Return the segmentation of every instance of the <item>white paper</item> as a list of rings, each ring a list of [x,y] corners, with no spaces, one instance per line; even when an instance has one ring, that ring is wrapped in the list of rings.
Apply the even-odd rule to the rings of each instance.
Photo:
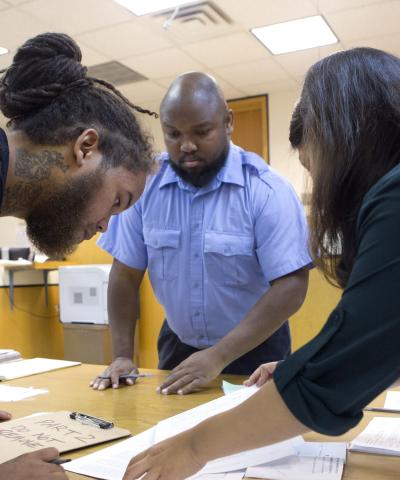
[[[224,393],[225,394],[229,394],[235,392],[233,391],[239,390],[244,388],[248,388],[241,384],[234,384],[224,380],[222,381],[222,385],[221,387]]]
[[[49,390],[43,389],[36,389],[32,387],[24,388],[26,387],[18,387],[12,386],[0,385],[0,402],[10,402],[23,400],[32,397],[43,394],[47,394]]]
[[[65,470],[76,473],[93,477],[104,480],[121,480],[126,469],[129,463],[132,458],[153,445],[154,439],[155,427],[153,427],[133,437],[109,447],[67,463],[62,465]]]
[[[248,468],[246,471],[246,477],[261,478],[271,480],[340,480],[343,473],[344,462],[340,459],[327,456],[319,457],[309,457],[291,456],[286,458],[275,461],[268,464]]]
[[[157,443],[193,427],[208,418],[231,409],[245,401],[257,391],[259,387],[253,386],[237,390],[229,394],[212,401],[206,403],[160,422],[156,425],[155,440]],[[207,463],[201,471],[203,473],[220,473],[243,469],[249,466],[263,463],[294,454],[295,450],[294,447],[299,443],[303,442],[302,437],[297,437],[286,441],[263,447],[220,458]]]
[[[21,360],[4,364],[0,364],[0,380],[9,380],[23,377],[54,370],[73,366],[80,365],[80,362],[41,358],[35,358],[31,359]]]
[[[335,458],[341,458],[345,463],[347,450],[346,443],[340,442],[305,442],[296,446],[297,455],[307,457],[316,457],[329,456]]]
[[[391,409],[396,409],[400,411],[400,391],[388,391],[386,395],[385,403],[384,404],[384,408]]]
[[[69,471],[106,480],[121,480],[122,477],[131,458],[158,442],[177,434],[216,414],[232,408],[245,400],[258,390],[255,388],[249,387],[204,404],[163,421],[150,429],[134,437],[89,455],[65,464],[64,468]],[[297,437],[287,441],[215,460],[207,464],[194,478],[202,475],[198,480],[218,479],[210,474],[223,473],[226,479],[235,480],[240,473],[236,472],[249,466],[297,453],[295,447],[304,442],[301,437]],[[232,472],[232,476],[226,476],[227,472]]]
[[[367,426],[350,444],[350,450],[387,455],[391,455],[400,456],[400,418],[396,417],[374,417]]]
[[[12,349],[0,349],[0,362],[7,362],[16,360],[21,358],[21,354],[19,352]]]
[[[346,457],[346,444],[337,442],[329,442],[325,443],[313,442],[306,442],[297,446],[297,451],[298,455],[288,457],[271,462],[267,464],[251,467],[246,470],[246,477],[262,478],[272,480],[340,480],[343,473],[343,469]]]

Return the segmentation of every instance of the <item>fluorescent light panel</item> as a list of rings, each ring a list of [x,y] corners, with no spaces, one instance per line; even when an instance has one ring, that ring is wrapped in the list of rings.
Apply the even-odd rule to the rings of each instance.
[[[123,6],[129,10],[136,15],[140,16],[176,7],[177,6],[189,3],[193,3],[193,1],[187,0],[114,0],[119,4]]]
[[[274,55],[307,49],[315,47],[333,44],[338,42],[337,38],[326,22],[323,17],[318,15],[292,21],[251,29],[251,31]]]
[[[0,55],[2,55],[7,54],[9,50],[7,48],[1,47],[0,48]]]

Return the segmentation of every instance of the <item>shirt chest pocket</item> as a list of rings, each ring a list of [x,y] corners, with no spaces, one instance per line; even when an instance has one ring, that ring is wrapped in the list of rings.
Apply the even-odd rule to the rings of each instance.
[[[180,244],[181,230],[174,230],[148,229],[144,231],[144,241],[147,247],[148,259],[148,271],[151,278],[155,278],[159,280],[172,280],[176,278],[178,274],[178,256]]]
[[[212,283],[234,286],[243,286],[249,284],[254,279],[254,275],[258,268],[257,260],[254,254],[254,237],[252,236],[223,233],[210,231],[205,233],[204,244],[204,258],[208,279]]]

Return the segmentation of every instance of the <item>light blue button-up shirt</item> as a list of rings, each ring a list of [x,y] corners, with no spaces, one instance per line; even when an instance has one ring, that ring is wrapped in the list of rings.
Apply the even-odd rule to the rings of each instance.
[[[273,170],[257,155],[231,144],[225,165],[208,185],[199,189],[183,181],[170,166],[168,154],[161,154],[160,170],[148,180],[143,195],[134,206],[111,219],[108,230],[99,240],[98,244],[126,266],[141,270],[148,269],[149,277],[158,300],[164,307],[169,326],[184,343],[200,349],[214,345],[239,323],[270,286],[271,281],[312,263],[307,248],[308,234],[303,209],[291,185]]]

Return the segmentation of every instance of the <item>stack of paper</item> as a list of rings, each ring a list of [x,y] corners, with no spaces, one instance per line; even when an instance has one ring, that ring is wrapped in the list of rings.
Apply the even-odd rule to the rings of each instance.
[[[30,359],[22,360],[0,364],[0,381],[5,381],[54,370],[74,366],[80,365],[80,362],[67,361],[61,360],[41,358]]]
[[[12,361],[21,358],[21,354],[17,351],[10,349],[0,349],[0,363]]]
[[[297,446],[297,454],[265,464],[248,468],[245,477],[259,478],[271,480],[340,480],[342,476],[344,466],[346,459],[346,443],[326,443],[306,442]]]
[[[350,443],[350,450],[378,454],[400,456],[400,418],[396,417],[374,417],[369,423],[367,427]]]

